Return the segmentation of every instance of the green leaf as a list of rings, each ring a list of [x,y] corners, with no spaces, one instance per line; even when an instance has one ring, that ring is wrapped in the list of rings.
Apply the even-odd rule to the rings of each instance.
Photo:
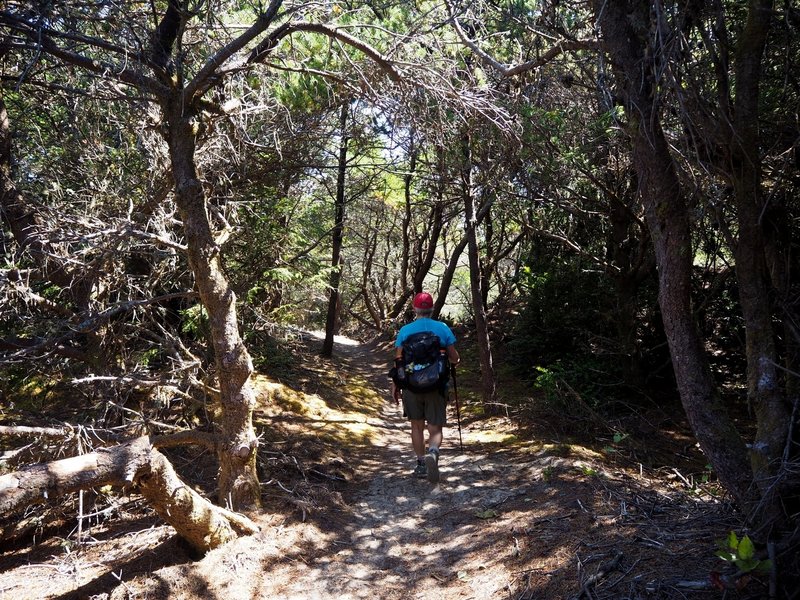
[[[766,573],[772,571],[772,564],[771,560],[764,560],[759,562],[757,566],[756,565],[756,570],[762,573]]]
[[[757,568],[759,561],[752,559],[738,559],[733,562],[739,570],[743,573],[748,573],[752,571]]]
[[[727,539],[727,545],[729,549],[736,551],[739,545],[739,541],[734,531],[731,531]]]
[[[738,545],[738,553],[739,557],[743,560],[751,560],[754,556],[755,549],[753,544],[749,537],[746,534],[741,540]]]

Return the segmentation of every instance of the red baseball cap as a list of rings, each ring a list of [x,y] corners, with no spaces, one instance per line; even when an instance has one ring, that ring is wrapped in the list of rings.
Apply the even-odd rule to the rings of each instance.
[[[429,293],[422,292],[415,295],[413,302],[413,307],[417,309],[432,309],[434,304],[432,296]]]

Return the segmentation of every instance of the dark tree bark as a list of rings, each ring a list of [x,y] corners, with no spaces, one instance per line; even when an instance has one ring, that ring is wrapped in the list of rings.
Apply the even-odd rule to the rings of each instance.
[[[622,371],[626,385],[635,388],[642,388],[645,383],[645,375],[642,371],[641,363],[642,355],[638,337],[639,305],[638,296],[641,285],[654,271],[654,262],[649,235],[644,224],[634,216],[630,206],[625,203],[623,198],[613,198],[609,213],[610,228],[607,246],[607,261],[618,270],[611,271],[610,276],[613,282],[615,292],[613,300],[614,322],[621,351]]]
[[[630,0],[610,3],[596,0],[594,6],[606,50],[610,56],[626,115],[640,191],[645,208],[647,224],[654,244],[659,282],[659,303],[681,400],[693,431],[722,482],[746,510],[751,506],[752,498],[750,490],[752,479],[745,445],[724,407],[713,379],[701,339],[694,323],[690,297],[692,254],[688,210],[666,139],[661,128],[653,73],[657,71],[651,60],[655,53],[649,48],[649,5]]]
[[[380,330],[384,317],[382,309],[380,296],[376,296],[376,301],[373,302],[371,293],[372,291],[373,271],[378,243],[378,224],[376,223],[367,238],[364,247],[364,253],[360,295],[371,319],[371,326],[377,330]]]
[[[494,226],[492,213],[489,210],[483,222],[485,255],[481,265],[480,286],[481,298],[483,307],[485,314],[489,309],[489,294],[491,283],[491,277],[493,265],[496,264],[492,255],[492,251],[494,239]]]
[[[325,357],[331,357],[333,352],[334,338],[336,332],[340,303],[340,288],[342,272],[342,260],[341,255],[344,236],[344,230],[346,195],[346,182],[348,143],[347,123],[350,108],[349,101],[344,101],[340,115],[340,124],[341,140],[339,149],[336,194],[334,209],[334,224],[332,232],[332,247],[331,272],[329,282],[329,295],[326,322],[326,333],[321,354]]]
[[[391,319],[395,319],[402,313],[409,299],[416,293],[422,291],[423,284],[433,264],[443,228],[443,221],[444,207],[442,201],[437,201],[431,209],[427,220],[427,224],[422,234],[416,242],[417,246],[416,258],[413,262],[413,274],[410,282],[392,306],[387,315]]]
[[[472,182],[472,159],[469,135],[463,138],[463,162],[461,170],[461,179],[462,193],[465,210],[465,229],[470,272],[470,284],[471,298],[476,330],[476,339],[478,344],[482,383],[482,398],[485,410],[491,413],[495,413],[496,383],[488,327],[481,288],[481,269],[477,233],[478,221],[476,215],[474,193]]]
[[[441,148],[435,148],[439,169],[439,176],[434,198],[427,215],[423,220],[422,232],[415,234],[412,217],[415,207],[411,183],[416,169],[419,149],[412,144],[409,159],[409,171],[404,179],[404,210],[402,222],[402,233],[403,247],[401,251],[401,293],[388,310],[387,318],[396,319],[405,309],[409,299],[416,293],[423,291],[423,285],[433,265],[444,227],[444,218],[445,200],[443,196],[443,153]],[[419,212],[425,206],[418,202],[416,208]],[[440,296],[436,300],[443,303],[445,299]]]
[[[176,201],[180,211],[187,242],[189,264],[192,270],[202,303],[208,313],[222,407],[218,451],[219,467],[219,500],[235,509],[254,508],[260,505],[260,490],[256,468],[257,439],[252,424],[255,396],[250,380],[253,369],[252,361],[239,332],[236,307],[236,296],[231,288],[222,268],[220,250],[214,239],[208,213],[205,192],[196,170],[195,161],[197,118],[183,102],[183,94],[179,90],[163,107],[166,119],[166,136],[175,184]]]
[[[757,431],[751,456],[756,482],[764,495],[768,493],[781,460],[787,437],[790,413],[782,392],[778,370],[779,365],[772,322],[772,307],[763,220],[765,199],[762,193],[759,120],[759,94],[762,58],[771,24],[773,2],[769,0],[750,0],[747,21],[739,39],[735,60],[736,89],[730,132],[731,163],[728,169],[734,189],[738,224],[738,242],[735,249],[736,271],[741,306],[745,324],[748,373],[748,397],[756,411]]]
[[[797,495],[786,484],[793,479],[786,477],[787,458],[784,454],[791,445],[789,439],[791,407],[787,399],[791,376],[784,376],[780,370],[780,343],[773,324],[785,315],[776,300],[787,295],[785,267],[790,261],[775,238],[777,230],[771,217],[772,201],[765,196],[762,175],[762,153],[765,145],[760,132],[760,99],[764,57],[774,17],[772,0],[751,0],[742,14],[746,18],[741,32],[731,35],[725,25],[730,18],[725,5],[716,3],[708,17],[716,23],[713,37],[707,34],[708,29],[702,22],[697,26],[709,48],[716,78],[712,88],[716,93],[714,107],[705,109],[701,119],[686,120],[687,125],[701,124],[699,131],[715,166],[732,188],[736,220],[735,233],[727,236],[733,252],[740,305],[745,326],[748,392],[748,402],[754,409],[757,428],[750,455],[754,481],[761,496],[753,520],[762,526],[764,532],[780,527],[786,516],[781,496]],[[782,343],[788,350],[794,343],[791,332]]]

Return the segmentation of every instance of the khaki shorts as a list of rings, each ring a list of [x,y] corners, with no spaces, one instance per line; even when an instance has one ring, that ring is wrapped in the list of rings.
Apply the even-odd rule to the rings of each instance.
[[[405,413],[410,420],[423,420],[432,425],[444,426],[446,421],[446,398],[437,390],[421,393],[416,393],[406,389],[403,392],[403,404]]]

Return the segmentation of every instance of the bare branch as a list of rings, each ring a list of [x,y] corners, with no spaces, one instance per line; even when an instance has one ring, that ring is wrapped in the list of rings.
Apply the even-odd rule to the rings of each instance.
[[[60,438],[68,437],[74,433],[74,429],[67,427],[63,428],[41,427],[15,426],[0,425],[0,435],[18,437],[37,437]]]
[[[164,97],[169,93],[169,89],[152,78],[127,68],[127,64],[117,65],[96,60],[75,52],[66,50],[60,46],[52,39],[51,34],[55,36],[56,32],[44,27],[35,27],[7,12],[0,12],[0,22],[5,24],[24,35],[33,42],[37,49],[41,48],[49,54],[62,60],[66,63],[82,68],[92,73],[100,74],[103,78],[118,81],[150,93],[157,97]],[[87,43],[93,43],[87,38]]]
[[[507,65],[500,62],[486,52],[474,41],[467,36],[456,17],[451,3],[447,0],[446,3],[451,21],[458,36],[461,40],[483,63],[496,71],[503,77],[511,77],[537,68],[549,63],[564,52],[582,50],[595,50],[599,48],[599,42],[593,39],[589,40],[561,40],[536,59],[516,65]]]
[[[255,23],[242,34],[219,50],[209,59],[203,67],[187,85],[184,91],[184,96],[187,101],[192,102],[196,96],[201,96],[213,85],[214,76],[220,66],[232,56],[265,31],[274,20],[282,4],[282,0],[272,0],[266,11],[257,18]]]
[[[188,444],[197,445],[212,451],[216,451],[218,438],[213,433],[193,430],[187,430],[165,435],[152,436],[151,440],[154,447],[159,448],[169,448],[183,446]]]
[[[402,82],[402,76],[397,70],[393,62],[387,58],[378,50],[367,43],[352,36],[340,28],[326,25],[306,22],[300,22],[291,24],[285,24],[278,28],[251,53],[248,62],[252,63],[261,62],[278,43],[282,39],[298,31],[304,31],[322,34],[341,42],[360,51],[378,64],[394,82]]]

